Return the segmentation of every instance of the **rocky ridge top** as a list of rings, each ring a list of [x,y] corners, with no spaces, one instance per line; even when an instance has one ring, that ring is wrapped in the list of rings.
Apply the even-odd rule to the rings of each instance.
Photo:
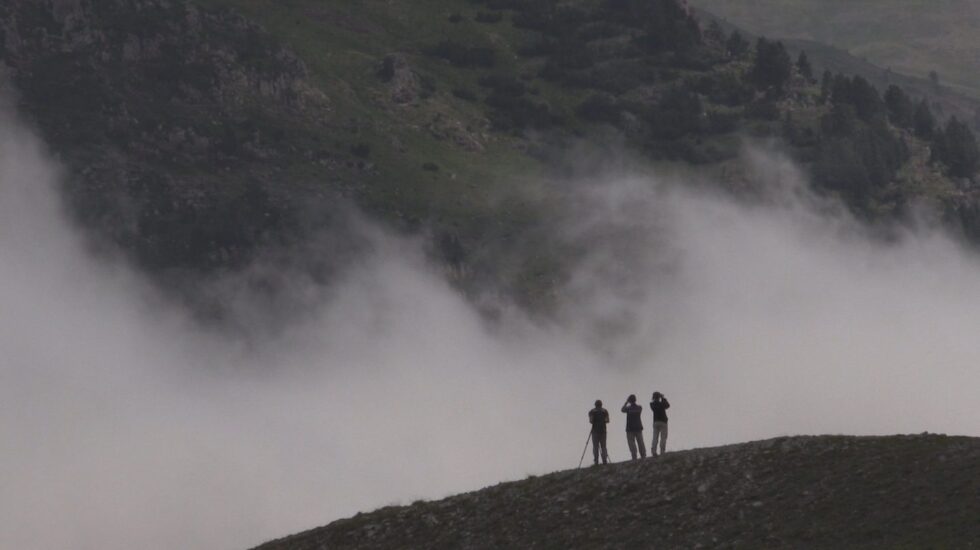
[[[980,548],[980,439],[925,434],[913,436],[869,437],[782,437],[758,442],[669,453],[660,458],[573,470],[507,483],[437,501],[381,509],[261,545],[257,550],[288,550],[362,548],[853,548]]]

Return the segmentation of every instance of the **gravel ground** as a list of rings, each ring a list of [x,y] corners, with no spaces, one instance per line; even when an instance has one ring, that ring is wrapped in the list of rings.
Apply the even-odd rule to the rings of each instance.
[[[259,546],[260,550],[295,550],[365,548],[556,548],[620,549],[629,548],[980,548],[980,439],[925,434],[910,436],[868,437],[827,436],[778,438],[758,442],[670,453],[660,458],[562,472],[499,485],[441,500],[376,510]]]

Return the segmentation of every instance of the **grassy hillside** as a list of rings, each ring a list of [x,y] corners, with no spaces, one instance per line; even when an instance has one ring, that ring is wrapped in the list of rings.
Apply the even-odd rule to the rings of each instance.
[[[370,213],[404,231],[429,233],[437,256],[450,262],[451,274],[466,288],[502,282],[507,292],[532,309],[541,302],[546,281],[555,279],[563,251],[540,242],[545,237],[537,232],[543,205],[555,191],[543,187],[550,165],[528,151],[548,146],[493,126],[480,100],[484,90],[477,81],[489,74],[519,74],[523,67],[516,51],[525,33],[505,22],[480,23],[476,16],[490,11],[476,3],[453,0],[426,0],[408,3],[299,0],[271,4],[260,0],[199,0],[201,5],[217,9],[231,9],[258,23],[307,62],[312,81],[331,102],[332,127],[321,128],[325,144],[337,140],[338,127],[343,129],[341,156],[350,147],[360,147],[369,169],[359,172],[352,197]],[[493,67],[460,67],[424,52],[444,40],[495,51]],[[563,114],[573,107],[576,97],[539,80],[534,83],[537,95]],[[386,82],[385,65],[397,63],[402,74]]]
[[[141,267],[168,283],[241,268],[269,249],[301,245],[313,234],[327,235],[333,243],[322,253],[292,256],[321,282],[348,259],[357,239],[346,230],[343,212],[352,204],[395,231],[420,236],[460,289],[506,296],[532,311],[547,311],[586,243],[564,241],[554,225],[564,214],[569,182],[599,173],[608,159],[630,162],[639,170],[666,164],[713,175],[731,190],[751,187],[739,168],[739,153],[745,136],[778,140],[812,172],[821,191],[838,195],[871,222],[900,218],[907,205],[924,198],[959,218],[978,202],[972,184],[944,177],[945,167],[931,161],[928,139],[891,120],[878,97],[865,113],[842,86],[836,98],[793,66],[781,45],[776,50],[778,82],[769,81],[750,42],[733,49],[726,33],[714,34],[670,1],[582,0],[558,4],[544,0],[422,0],[418,2],[291,0],[272,3],[256,0],[124,1],[41,6],[30,0],[12,0],[0,7],[1,58],[21,92],[18,102],[68,168],[67,191],[79,220],[129,253]]]
[[[379,208],[414,209],[443,207],[447,195],[466,202],[438,215],[462,215],[467,204],[485,205],[489,200],[486,187],[478,186],[460,191],[468,182],[493,180],[496,185],[524,186],[533,181],[541,167],[514,149],[513,139],[491,134],[481,112],[449,92],[455,87],[474,86],[478,73],[461,71],[421,54],[422,49],[446,37],[498,46],[504,67],[513,54],[509,46],[516,41],[505,25],[490,27],[471,21],[478,7],[450,0],[425,0],[411,4],[371,1],[354,3],[307,0],[271,3],[257,0],[199,0],[206,7],[232,9],[258,23],[302,58],[310,71],[312,83],[330,99],[332,122],[344,127],[358,145],[367,145],[364,155],[374,168],[366,175],[368,200]],[[408,97],[402,102],[392,101],[392,87],[380,76],[388,54],[403,54],[418,81],[410,83]],[[467,17],[455,25],[446,20],[462,6]],[[426,163],[435,164],[438,168],[423,169]],[[410,193],[398,191],[395,187],[410,188]],[[404,201],[419,201],[417,206]]]
[[[703,8],[753,32],[781,38],[808,39],[845,49],[853,55],[897,72],[926,78],[932,70],[938,73],[942,83],[975,97],[980,97],[980,38],[976,31],[980,22],[980,5],[970,0],[909,0],[898,3],[887,0],[832,1],[823,0],[691,0],[693,5]]]
[[[731,446],[669,453],[659,458],[565,472],[508,483],[438,501],[384,508],[259,546],[258,550],[437,548],[800,548],[980,548],[980,439],[925,435],[884,437],[789,437]]]

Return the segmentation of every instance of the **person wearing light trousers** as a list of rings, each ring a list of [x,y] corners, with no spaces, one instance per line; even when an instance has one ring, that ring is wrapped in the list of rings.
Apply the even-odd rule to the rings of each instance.
[[[666,411],[670,406],[669,402],[663,394],[659,392],[653,392],[650,406],[653,413],[653,438],[651,446],[651,456],[657,457],[657,447],[659,442],[659,454],[664,455],[666,448],[666,444],[668,433],[668,419]]]

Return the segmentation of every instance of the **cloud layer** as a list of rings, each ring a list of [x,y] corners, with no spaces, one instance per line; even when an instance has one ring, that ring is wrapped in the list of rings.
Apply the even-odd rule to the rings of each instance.
[[[589,255],[570,282],[561,324],[541,328],[515,314],[491,326],[428,265],[418,245],[369,228],[370,252],[347,268],[327,292],[296,278],[296,293],[315,304],[302,321],[248,340],[202,327],[177,305],[170,304],[121,263],[92,259],[63,214],[56,191],[59,174],[31,133],[5,118],[0,135],[0,351],[0,548],[241,548],[371,508],[473,489],[499,481],[575,466],[588,430],[586,413],[595,398],[604,399],[614,418],[610,442],[614,460],[627,456],[617,410],[628,393],[665,392],[672,400],[670,449],[727,443],[784,434],[815,433],[868,434],[931,431],[977,435],[980,342],[974,335],[980,295],[979,261],[941,232],[909,232],[886,244],[808,194],[794,167],[768,154],[750,154],[771,197],[766,206],[748,205],[677,182],[619,177],[590,182],[565,237],[588,244]],[[228,284],[228,299],[253,312],[252,298]]]

